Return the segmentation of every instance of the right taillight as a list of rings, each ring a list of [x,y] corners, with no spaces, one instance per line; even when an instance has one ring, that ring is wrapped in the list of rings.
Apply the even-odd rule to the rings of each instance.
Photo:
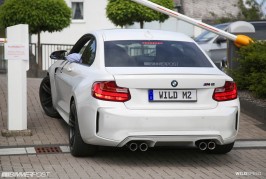
[[[217,101],[225,101],[232,100],[237,98],[237,87],[235,82],[230,81],[226,81],[224,86],[223,87],[215,88],[213,95],[213,99]]]

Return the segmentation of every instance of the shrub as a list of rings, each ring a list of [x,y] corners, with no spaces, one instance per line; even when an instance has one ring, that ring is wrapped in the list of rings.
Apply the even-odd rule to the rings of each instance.
[[[4,28],[18,24],[29,24],[29,32],[32,34],[37,34],[38,38],[38,47],[40,47],[40,33],[48,31],[49,32],[60,31],[69,26],[71,21],[71,9],[69,8],[64,0],[5,0],[4,4],[0,6],[0,26],[4,27]],[[42,70],[41,48],[38,48],[38,59],[39,69]]]
[[[139,22],[140,24],[140,28],[143,28],[145,22],[157,21],[164,22],[169,17],[166,15],[155,11],[142,5],[136,3],[132,1],[126,0],[108,0],[108,4],[106,10],[106,14],[107,16],[110,20],[112,22],[117,26],[121,26],[122,27],[126,25],[131,25],[135,22]],[[172,9],[174,8],[174,5],[173,0],[151,0],[151,1],[167,8]]]
[[[239,65],[237,69],[231,72],[234,79],[237,83],[239,89],[248,90],[252,92],[256,97],[262,98],[266,98],[266,41],[257,41],[249,46],[243,47],[239,50],[237,61]]]

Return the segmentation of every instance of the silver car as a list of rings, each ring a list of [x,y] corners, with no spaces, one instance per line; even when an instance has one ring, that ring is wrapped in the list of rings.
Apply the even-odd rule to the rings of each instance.
[[[209,31],[204,31],[198,36],[194,39],[199,45],[207,54],[215,64],[219,67],[226,61],[227,43],[225,42],[227,42],[226,38],[213,33]],[[254,26],[256,33],[256,35],[260,38],[266,39],[266,21],[252,21],[248,23],[250,23]],[[227,31],[230,24],[231,23],[223,23],[225,24],[220,24],[214,25],[214,27]]]

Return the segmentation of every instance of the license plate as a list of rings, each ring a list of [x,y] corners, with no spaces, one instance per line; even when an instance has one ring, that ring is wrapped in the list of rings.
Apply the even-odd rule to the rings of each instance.
[[[193,102],[197,101],[197,91],[195,90],[154,90],[150,89],[149,91],[148,89],[148,97],[150,102],[162,101],[169,102],[167,101],[171,102],[186,101]]]

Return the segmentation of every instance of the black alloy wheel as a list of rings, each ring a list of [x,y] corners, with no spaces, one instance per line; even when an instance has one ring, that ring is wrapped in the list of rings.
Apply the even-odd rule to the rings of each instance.
[[[81,136],[79,128],[77,112],[75,103],[73,100],[70,107],[69,124],[69,145],[71,154],[76,157],[93,156],[97,151],[97,146],[89,144],[86,144],[83,140]]]
[[[40,85],[39,92],[39,96],[41,104],[42,107],[46,115],[47,115],[53,118],[60,118],[60,115],[54,107],[53,105],[52,98],[52,94],[51,89],[50,80],[49,76],[46,76],[42,81]]]

